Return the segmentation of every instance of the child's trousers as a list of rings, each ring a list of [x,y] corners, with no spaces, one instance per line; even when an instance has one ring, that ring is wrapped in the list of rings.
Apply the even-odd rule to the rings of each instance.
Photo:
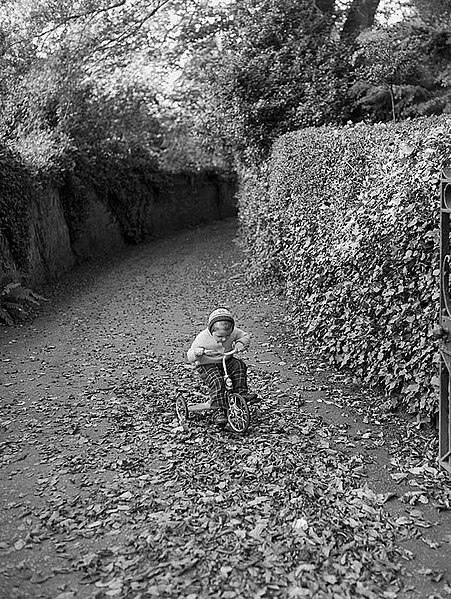
[[[213,409],[218,408],[226,410],[225,395],[224,370],[221,362],[217,364],[208,364],[200,365],[196,368],[201,377],[208,385],[211,397],[211,406]],[[226,362],[228,373],[233,383],[233,390],[238,393],[248,393],[247,380],[247,367],[244,361],[233,356]]]

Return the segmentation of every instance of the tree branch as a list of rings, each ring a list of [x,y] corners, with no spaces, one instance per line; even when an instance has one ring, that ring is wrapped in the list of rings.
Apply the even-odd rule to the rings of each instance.
[[[117,36],[105,41],[105,43],[98,46],[98,47],[93,50],[97,52],[104,50],[108,50],[112,48],[126,40],[134,35],[136,35],[146,22],[150,20],[163,6],[171,2],[173,0],[160,0],[159,4],[155,7],[146,15],[138,21],[134,22],[129,30]]]
[[[48,37],[53,33],[62,27],[74,21],[86,19],[91,17],[91,20],[105,13],[109,13],[114,10],[123,6],[126,5],[127,0],[119,0],[107,6],[84,11],[74,14],[70,14],[61,19],[60,21],[50,28],[33,35],[34,40]],[[145,21],[151,18],[164,6],[173,0],[161,0],[142,21],[141,25],[137,28],[139,29]],[[9,44],[8,49],[23,42],[22,40],[18,40]]]

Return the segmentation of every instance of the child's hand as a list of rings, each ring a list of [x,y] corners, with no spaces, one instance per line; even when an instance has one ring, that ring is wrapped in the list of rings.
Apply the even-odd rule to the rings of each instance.
[[[194,354],[196,357],[200,357],[204,355],[204,348],[200,347],[194,350]]]
[[[234,349],[236,353],[240,352],[244,350],[244,345],[239,341],[238,340],[235,344]]]

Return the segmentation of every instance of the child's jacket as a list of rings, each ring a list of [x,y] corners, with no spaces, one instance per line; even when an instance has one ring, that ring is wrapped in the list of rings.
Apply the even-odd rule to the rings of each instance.
[[[208,328],[200,332],[196,337],[187,353],[188,360],[192,363],[196,362],[201,365],[203,364],[216,363],[222,362],[223,354],[232,350],[236,342],[238,341],[243,344],[244,348],[248,348],[250,343],[250,335],[235,326],[230,336],[224,344],[218,343],[211,334]],[[202,347],[207,350],[215,350],[218,354],[210,355],[203,355],[200,357],[196,357],[194,353],[194,349]]]

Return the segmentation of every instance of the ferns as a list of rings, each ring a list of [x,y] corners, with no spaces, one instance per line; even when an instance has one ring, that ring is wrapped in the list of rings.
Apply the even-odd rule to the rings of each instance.
[[[27,318],[33,308],[39,305],[41,301],[48,301],[44,297],[28,288],[23,286],[21,282],[17,280],[17,274],[0,276],[0,323],[8,325],[12,325]]]

